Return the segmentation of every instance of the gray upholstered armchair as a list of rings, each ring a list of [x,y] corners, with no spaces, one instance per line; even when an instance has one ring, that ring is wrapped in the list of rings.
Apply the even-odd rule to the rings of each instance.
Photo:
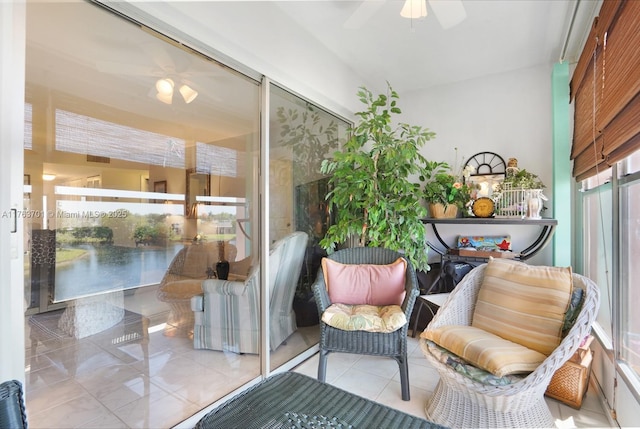
[[[195,296],[191,299],[191,308],[195,315],[194,337],[194,348],[199,349],[225,350],[237,353],[259,353],[259,320],[260,274],[259,266],[254,266],[245,281],[229,281],[209,279],[202,282],[203,294]],[[269,281],[270,305],[270,346],[273,351],[281,344],[297,329],[292,304],[305,252],[308,235],[303,232],[295,232],[271,245],[269,260],[270,276]]]
[[[332,352],[339,352],[385,356],[395,359],[399,366],[402,391],[402,399],[408,401],[410,397],[407,354],[407,332],[411,313],[417,296],[419,292],[416,274],[411,264],[407,260],[403,275],[404,297],[400,305],[401,310],[404,314],[405,323],[398,329],[391,332],[372,332],[361,330],[344,330],[329,325],[321,320],[320,324],[321,334],[319,347],[320,349],[318,375],[319,381],[325,381],[327,356]],[[343,264],[357,265],[362,264],[391,265],[404,255],[389,249],[369,247],[357,247],[340,250],[328,256],[330,260]],[[325,281],[324,268],[320,269],[313,288],[320,316],[332,305]]]

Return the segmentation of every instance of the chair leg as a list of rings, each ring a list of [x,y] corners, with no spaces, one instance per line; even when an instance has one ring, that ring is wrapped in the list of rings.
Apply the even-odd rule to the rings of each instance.
[[[322,382],[324,382],[326,378],[326,369],[327,357],[329,352],[324,350],[320,350],[319,355],[318,376],[318,380]]]
[[[408,372],[408,360],[406,355],[404,356],[400,356],[396,358],[399,366],[400,374],[401,385],[402,399],[404,401],[410,401],[410,390]]]
[[[424,303],[424,302],[419,296],[418,298],[418,307],[416,313],[412,330],[412,338],[415,338],[419,319]]]

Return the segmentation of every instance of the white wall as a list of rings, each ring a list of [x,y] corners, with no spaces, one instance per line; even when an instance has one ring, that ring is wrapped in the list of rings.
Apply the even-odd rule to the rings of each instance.
[[[477,153],[487,151],[497,153],[507,161],[512,157],[517,158],[519,167],[538,174],[547,187],[544,194],[551,199],[552,169],[551,157],[552,153],[551,80],[552,64],[535,68],[523,69],[414,92],[400,94],[399,105],[403,112],[401,120],[410,124],[427,127],[436,133],[436,138],[425,145],[423,153],[430,160],[445,161],[452,165],[457,161],[454,148],[458,148],[458,164]],[[497,235],[511,233],[514,250],[521,250],[529,244],[539,231],[537,227],[522,226],[508,227],[479,227],[439,227],[442,236],[448,236],[451,243],[457,235]],[[551,264],[551,245],[529,261],[535,264]],[[551,216],[551,201],[547,201],[543,216]],[[431,232],[430,241],[436,241]]]
[[[23,193],[22,189],[23,177],[24,108],[25,16],[25,4],[19,1],[13,2],[0,2],[0,274],[0,382],[11,379],[24,380],[24,337],[23,333],[25,304],[23,284],[23,217],[15,215],[23,208]]]

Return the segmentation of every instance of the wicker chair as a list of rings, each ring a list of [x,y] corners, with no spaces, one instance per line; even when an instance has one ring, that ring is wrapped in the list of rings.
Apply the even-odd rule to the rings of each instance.
[[[415,271],[411,264],[407,263],[405,286],[406,294],[401,307],[407,317],[407,322],[401,329],[388,333],[342,330],[332,327],[321,321],[320,326],[321,333],[319,346],[320,352],[319,357],[318,380],[325,381],[327,357],[329,353],[334,352],[387,356],[396,360],[399,365],[403,400],[408,401],[410,397],[407,354],[407,334],[410,316],[412,312],[416,297],[419,293],[417,279]],[[390,249],[367,247],[357,247],[340,250],[328,256],[329,259],[345,264],[374,264],[383,265],[390,264],[403,255]],[[332,304],[328,295],[322,269],[320,268],[313,289],[320,316]]]
[[[583,339],[587,336],[596,317],[599,305],[599,289],[589,278],[573,273],[573,285],[584,289],[585,297],[580,311],[575,322],[556,349],[531,373],[517,382],[501,386],[486,385],[473,380],[459,373],[449,365],[442,363],[431,352],[426,339],[420,339],[421,348],[428,360],[439,372],[440,379],[433,394],[427,401],[425,411],[428,419],[442,425],[459,428],[472,427],[554,427],[554,421],[544,398],[545,391],[553,375],[575,352]],[[458,285],[430,323],[427,329],[434,329],[441,326],[456,325],[470,325],[486,265],[481,265],[470,272]]]
[[[16,380],[11,380],[0,383],[0,428],[25,429],[28,427],[25,409],[24,398],[22,384]]]

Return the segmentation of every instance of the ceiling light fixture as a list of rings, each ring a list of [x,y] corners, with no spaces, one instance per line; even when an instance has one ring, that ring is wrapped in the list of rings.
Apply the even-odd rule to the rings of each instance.
[[[426,0],[406,0],[401,10],[400,15],[405,18],[413,19],[417,19],[426,17],[427,13]]]
[[[42,175],[42,179],[45,181],[53,181],[56,177],[56,175],[54,174],[46,174],[46,173]]]
[[[162,78],[157,80],[155,86],[157,91],[156,98],[166,104],[172,104],[175,84],[171,78]],[[179,87],[179,91],[185,103],[189,104],[198,96],[198,92],[185,83],[184,83]]]
[[[173,80],[169,78],[164,78],[162,79],[158,79],[158,80],[155,85],[158,92],[159,93],[165,95],[170,95],[169,96],[173,94],[174,84]]]
[[[185,84],[184,84],[180,86],[179,91],[184,99],[185,103],[189,104],[190,103],[198,96],[198,92],[189,86]]]

